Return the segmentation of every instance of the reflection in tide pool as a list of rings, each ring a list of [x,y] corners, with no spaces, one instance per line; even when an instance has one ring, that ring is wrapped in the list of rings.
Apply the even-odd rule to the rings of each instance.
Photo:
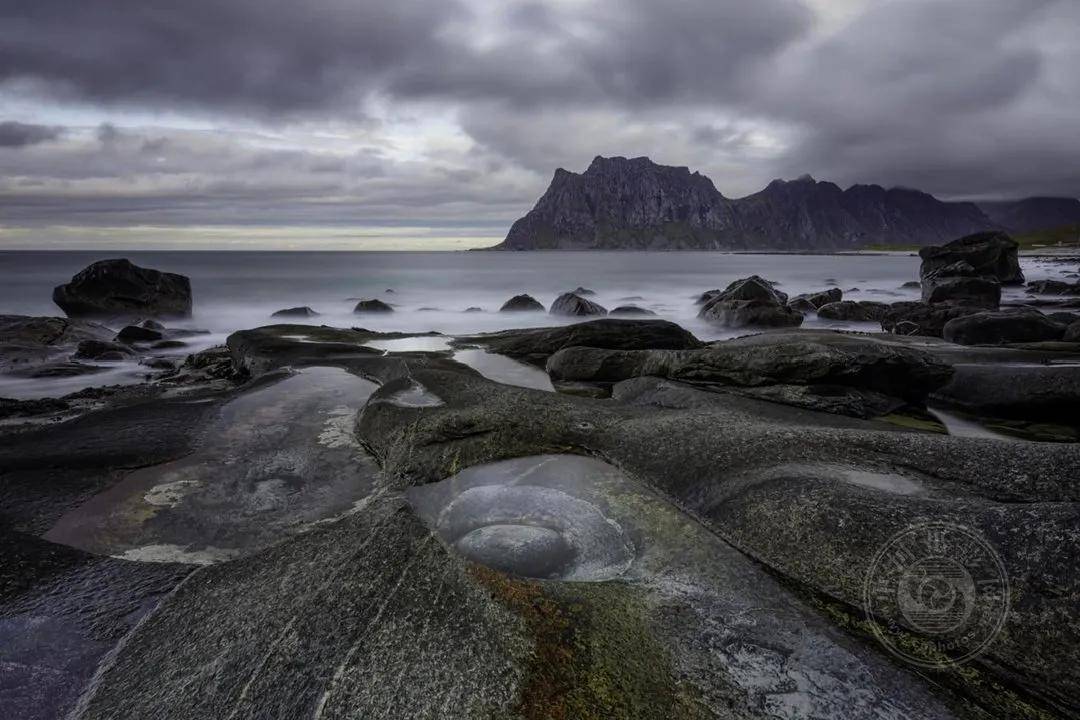
[[[936,417],[945,427],[949,434],[957,437],[976,438],[985,438],[1005,440],[1017,440],[1004,434],[993,431],[972,420],[966,419],[956,414],[938,409],[929,409],[930,413]]]
[[[454,352],[453,359],[474,369],[487,379],[503,384],[554,392],[554,388],[546,372],[508,357],[478,349],[470,349]]]
[[[44,538],[96,553],[143,561],[208,563],[254,552],[327,518],[344,514],[370,493],[377,468],[363,452],[352,434],[355,415],[377,386],[340,369],[312,367],[266,387],[242,395],[224,405],[194,453],[182,459],[133,472],[117,484],[61,517]]]

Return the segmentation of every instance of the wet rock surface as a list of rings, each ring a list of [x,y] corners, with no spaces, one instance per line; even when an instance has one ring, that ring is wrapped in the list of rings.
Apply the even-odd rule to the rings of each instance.
[[[1017,343],[1022,343],[1061,340],[1065,332],[1065,325],[1055,321],[1033,308],[1020,308],[997,311],[981,312],[950,320],[943,328],[943,338],[947,341],[963,345]]]
[[[878,323],[882,320],[889,308],[885,303],[870,301],[839,301],[826,304],[817,309],[818,316],[821,318],[844,321],[865,322],[873,321]]]
[[[862,417],[855,403],[922,402],[949,389],[968,367],[991,368],[1072,356],[1059,348],[960,347],[938,339],[785,330],[708,345],[664,321],[601,321],[456,339],[449,350],[369,347],[398,337],[361,330],[281,325],[235,333],[224,347],[188,360],[190,373],[232,372],[252,379],[240,386],[104,409],[55,427],[0,437],[1,522],[23,538],[48,532],[72,510],[114,492],[139,504],[110,538],[143,532],[138,562],[99,557],[45,543],[32,562],[0,558],[0,628],[35,596],[34,617],[63,618],[72,587],[108,588],[94,617],[137,606],[87,658],[56,698],[78,718],[169,717],[367,717],[902,718],[1071,717],[1077,715],[1077,627],[1080,450],[1074,445],[955,437]],[[881,648],[861,611],[864,580],[875,552],[896,533],[926,520],[956,523],[977,531],[999,554],[1012,584],[1013,605],[996,640],[967,666],[917,670]],[[610,400],[509,386],[451,359],[477,346],[555,368],[594,365],[609,376]],[[344,373],[371,395],[352,425],[359,399],[337,414]],[[897,606],[884,617],[917,649],[924,638]],[[291,467],[304,481],[297,493],[261,492]],[[304,399],[284,391],[305,374],[329,380]],[[209,564],[161,564],[179,544]],[[303,493],[330,486],[355,489],[348,503]],[[297,532],[280,522],[304,507],[320,507]],[[343,458],[299,466],[294,458],[333,451]],[[49,585],[91,559],[103,569]],[[128,553],[122,544],[95,546],[99,552]],[[847,411],[821,413],[826,401]]]
[[[699,313],[699,317],[707,321],[724,327],[737,328],[750,326],[773,327],[796,327],[802,324],[803,315],[786,305],[787,295],[774,289],[771,283],[758,276],[753,276],[731,283],[726,289],[708,297]]]
[[[553,315],[569,316],[573,317],[606,315],[607,311],[604,307],[575,293],[571,292],[560,295],[552,304],[549,313]]]
[[[114,318],[156,316],[161,317],[190,317],[192,309],[191,281],[185,276],[137,266],[125,259],[97,261],[75,275],[69,283],[55,287],[52,300],[70,317],[91,317]]]

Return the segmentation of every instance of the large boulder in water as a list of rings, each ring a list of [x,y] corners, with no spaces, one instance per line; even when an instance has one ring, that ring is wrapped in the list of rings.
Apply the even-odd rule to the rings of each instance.
[[[544,306],[531,296],[527,294],[520,294],[511,298],[502,305],[499,312],[545,312]]]
[[[307,306],[301,306],[299,307],[295,307],[283,309],[272,313],[271,317],[314,317],[320,314]]]
[[[755,275],[733,282],[724,290],[707,301],[699,313],[700,317],[711,323],[731,328],[751,326],[776,327],[798,327],[803,321],[803,315],[787,306],[787,295],[774,289],[769,281]]]
[[[1066,329],[1065,325],[1055,321],[1033,308],[1016,308],[1004,310],[980,312],[953,319],[946,323],[943,329],[943,338],[948,341],[964,345],[992,345],[1010,343],[1053,341],[1062,339]]]
[[[69,317],[190,317],[192,309],[192,297],[190,281],[186,276],[139,267],[124,258],[95,262],[74,276],[70,282],[56,287],[53,293],[53,300]]]
[[[574,316],[586,316],[607,315],[607,309],[574,293],[564,293],[554,301],[549,311],[551,315]]]
[[[920,279],[925,280],[928,276],[957,262],[967,262],[974,270],[973,275],[990,277],[1005,285],[1017,285],[1023,283],[1024,277],[1019,265],[1017,253],[1018,245],[1009,235],[1003,232],[991,231],[969,235],[950,242],[942,246],[928,246],[920,249],[919,254],[922,259],[920,270]]]
[[[1001,288],[999,281],[994,276],[980,275],[974,266],[965,261],[959,261],[937,268],[923,276],[921,284],[922,301],[933,304],[944,303],[996,309],[1000,304]]]

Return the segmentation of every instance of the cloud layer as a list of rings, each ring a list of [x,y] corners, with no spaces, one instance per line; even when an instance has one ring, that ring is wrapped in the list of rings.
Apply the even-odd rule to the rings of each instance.
[[[837,181],[911,185],[948,197],[1003,197],[1035,194],[1080,195],[1080,146],[1074,125],[1080,113],[1079,5],[1068,0],[687,0],[663,4],[652,0],[505,0],[312,0],[303,4],[281,0],[102,0],[75,4],[61,0],[12,0],[0,5],[0,109],[0,209],[0,224],[159,223],[291,224],[401,223],[506,225],[528,208],[558,166],[581,170],[595,154],[649,155],[659,162],[689,165],[710,175],[720,190],[733,197],[757,190],[773,177],[812,174]]]

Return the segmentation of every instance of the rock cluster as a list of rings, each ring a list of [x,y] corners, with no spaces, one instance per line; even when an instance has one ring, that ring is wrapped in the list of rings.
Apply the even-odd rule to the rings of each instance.
[[[752,326],[777,327],[797,327],[803,323],[803,315],[787,306],[787,295],[775,289],[767,280],[756,275],[735,281],[724,290],[706,294],[708,297],[698,315],[709,322],[726,327],[733,328]]]

